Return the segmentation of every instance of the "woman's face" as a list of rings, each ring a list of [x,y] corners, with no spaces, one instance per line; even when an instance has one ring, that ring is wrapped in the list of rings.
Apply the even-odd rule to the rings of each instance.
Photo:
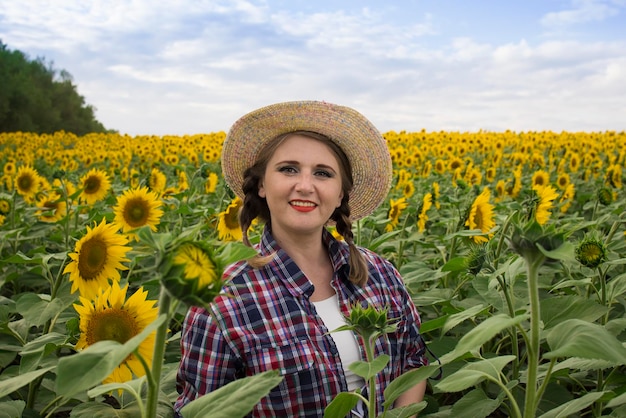
[[[328,146],[318,140],[300,135],[294,135],[284,140],[277,148],[268,162],[265,174],[259,186],[259,196],[266,199],[270,212],[272,230],[276,237],[281,234],[300,235],[319,233],[336,208],[340,206],[343,195],[340,167],[337,158]]]

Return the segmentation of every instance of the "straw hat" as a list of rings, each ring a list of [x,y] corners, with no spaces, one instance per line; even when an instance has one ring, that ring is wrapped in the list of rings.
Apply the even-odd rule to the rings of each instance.
[[[244,171],[255,163],[259,151],[271,140],[283,134],[296,131],[310,131],[319,133],[328,137],[342,149],[350,161],[354,185],[349,197],[351,212],[351,219],[356,220],[371,214],[386,198],[391,184],[392,176],[392,162],[386,141],[370,121],[354,109],[320,101],[294,101],[273,104],[248,113],[235,122],[228,133],[223,145],[221,165],[225,181],[238,196],[243,198],[242,186]]]

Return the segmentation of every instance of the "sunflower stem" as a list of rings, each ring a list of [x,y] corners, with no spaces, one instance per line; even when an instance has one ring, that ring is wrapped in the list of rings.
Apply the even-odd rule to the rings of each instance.
[[[165,288],[161,287],[159,300],[158,304],[159,308],[159,316],[164,313],[167,318],[157,329],[155,339],[154,353],[153,358],[151,374],[153,379],[148,379],[148,393],[146,405],[145,416],[147,418],[155,417],[157,408],[160,388],[161,372],[164,359],[165,346],[169,325],[171,298],[169,294]]]
[[[526,392],[524,414],[524,418],[534,418],[538,402],[537,381],[539,361],[540,335],[540,305],[538,279],[538,273],[541,266],[545,260],[545,256],[537,251],[526,259],[527,267],[527,280],[530,303],[530,328],[529,343],[527,349],[528,363]]]

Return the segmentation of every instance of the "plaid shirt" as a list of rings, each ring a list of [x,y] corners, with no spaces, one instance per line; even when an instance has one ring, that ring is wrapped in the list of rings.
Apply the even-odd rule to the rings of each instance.
[[[347,390],[347,384],[336,345],[310,299],[314,289],[312,284],[294,262],[278,245],[266,227],[259,245],[259,252],[264,255],[275,253],[274,258],[264,267],[255,270],[245,260],[230,266],[224,274],[231,278],[225,290],[235,297],[217,297],[211,306],[217,319],[213,320],[207,311],[199,307],[191,307],[184,321],[181,340],[182,357],[177,377],[177,389],[180,395],[175,404],[177,414],[185,404],[238,378],[277,369],[285,379],[254,407],[251,415],[261,417],[322,417],[325,407],[339,393]],[[349,253],[347,244],[334,239],[329,232],[324,231],[323,240],[331,257],[334,273],[331,284],[336,291],[342,314],[349,315],[350,307],[357,303],[363,306],[389,307],[388,316],[398,323],[397,331],[377,340],[375,346],[375,355],[388,354],[391,362],[376,377],[378,405],[382,413],[383,389],[394,379],[405,371],[427,364],[424,341],[419,333],[420,318],[399,274],[390,262],[366,249],[361,249],[369,266],[369,280],[363,288],[356,286],[348,281]],[[362,342],[358,337],[361,358],[366,358]]]

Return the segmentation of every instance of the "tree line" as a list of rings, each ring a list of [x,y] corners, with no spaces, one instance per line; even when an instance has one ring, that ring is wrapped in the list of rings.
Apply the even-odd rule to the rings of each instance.
[[[71,74],[64,70],[58,72],[42,58],[31,60],[23,51],[11,50],[0,39],[0,132],[31,132],[40,134],[61,131],[71,132],[79,136],[94,132],[107,132],[106,128],[95,117],[95,108],[85,103],[85,98],[78,93]]]

